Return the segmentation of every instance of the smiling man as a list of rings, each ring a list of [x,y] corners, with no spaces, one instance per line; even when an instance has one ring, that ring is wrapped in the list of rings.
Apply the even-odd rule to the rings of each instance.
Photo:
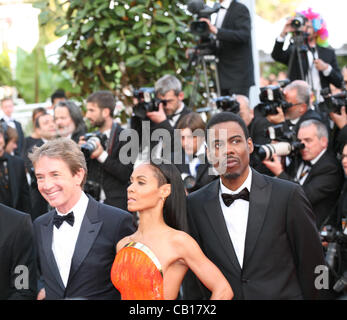
[[[209,259],[217,265],[228,280],[234,292],[236,299],[316,299],[319,293],[314,285],[316,266],[325,264],[323,252],[311,207],[300,186],[293,183],[263,175],[250,168],[249,163],[250,154],[253,150],[253,143],[249,137],[246,125],[240,117],[230,112],[223,112],[213,116],[207,124],[207,146],[208,156],[221,177],[188,196],[188,219],[191,233]],[[207,290],[200,292],[193,279],[188,278],[185,287],[185,298],[206,298],[210,295]]]
[[[40,147],[36,147],[29,156],[34,166],[39,191],[46,200],[54,209],[36,219],[34,223],[39,259],[40,274],[44,284],[38,298],[55,299],[73,298],[96,299],[119,299],[119,292],[113,288],[110,278],[110,270],[116,253],[114,244],[124,237],[134,232],[131,215],[120,209],[102,204],[97,202],[83,192],[83,187],[86,180],[87,170],[84,156],[77,144],[69,138],[62,138],[47,142]]]

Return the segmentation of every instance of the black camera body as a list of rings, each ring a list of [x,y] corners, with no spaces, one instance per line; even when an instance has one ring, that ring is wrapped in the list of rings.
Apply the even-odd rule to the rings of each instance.
[[[293,156],[297,154],[300,150],[304,149],[305,145],[298,140],[296,134],[288,128],[288,126],[284,123],[273,126],[267,128],[265,136],[266,136],[277,143],[262,145],[255,144],[253,152],[256,158],[261,161],[265,160],[269,160],[272,158],[273,154],[277,154],[279,156]]]
[[[321,95],[323,96],[324,100],[324,101],[318,104],[318,107],[321,112],[329,113],[331,112],[339,114],[341,114],[341,107],[346,106],[347,106],[347,92],[346,90],[336,94],[332,95],[330,93],[330,88],[326,88],[321,90]]]
[[[88,133],[84,135],[86,142],[85,144],[81,145],[81,150],[84,154],[84,155],[87,160],[90,159],[90,155],[96,150],[97,146],[97,141],[99,141],[103,148],[106,149],[106,146],[107,136],[99,131],[96,131],[92,133]]]
[[[222,96],[214,99],[214,101],[216,104],[217,108],[223,111],[227,112],[231,112],[237,114],[239,114],[240,110],[240,104],[237,100],[235,95],[231,96]]]
[[[303,27],[308,20],[306,17],[301,14],[296,14],[292,21],[291,22],[291,26],[296,30],[298,30]]]
[[[159,111],[159,105],[161,102],[165,106],[167,102],[163,100],[156,98],[156,93],[154,88],[150,87],[144,87],[134,91],[134,96],[138,101],[138,103],[133,107],[133,111],[134,115],[142,119],[142,120],[146,119],[146,116],[147,112]]]
[[[256,106],[259,110],[261,114],[265,117],[268,115],[273,115],[278,114],[277,107],[281,107],[284,113],[293,105],[287,102],[284,97],[282,90],[282,86],[269,85],[265,87],[260,88],[259,98],[261,102]]]

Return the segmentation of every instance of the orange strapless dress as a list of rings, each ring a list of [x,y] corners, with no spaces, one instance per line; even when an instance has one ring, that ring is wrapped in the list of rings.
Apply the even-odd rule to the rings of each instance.
[[[159,260],[149,248],[143,244],[138,242],[130,242],[119,251],[116,256],[111,271],[111,281],[121,294],[122,300],[163,300],[163,274]]]

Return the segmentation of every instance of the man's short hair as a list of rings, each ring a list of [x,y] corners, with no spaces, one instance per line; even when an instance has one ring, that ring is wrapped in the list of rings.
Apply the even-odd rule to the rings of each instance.
[[[191,112],[181,117],[178,122],[176,126],[176,129],[184,129],[189,128],[193,132],[198,129],[205,131],[206,125],[199,113],[193,112]]]
[[[299,130],[302,128],[308,127],[312,125],[316,127],[317,131],[317,137],[320,139],[325,136],[328,140],[329,139],[329,135],[328,130],[325,124],[322,122],[318,120],[314,119],[304,120],[300,125]]]
[[[65,91],[63,89],[59,89],[55,91],[51,96],[51,102],[53,103],[55,99],[59,99],[66,98]]]
[[[113,115],[116,103],[115,97],[111,91],[103,90],[92,93],[87,99],[87,103],[95,103],[100,109],[104,109],[106,108],[110,110],[110,116],[112,117]]]
[[[81,187],[83,188],[87,178],[87,167],[85,158],[78,144],[69,138],[59,138],[52,140],[48,141],[39,147],[35,146],[32,151],[28,156],[32,163],[34,167],[39,159],[45,156],[52,159],[59,159],[65,162],[68,166],[72,174],[75,175],[81,168],[85,170],[85,175],[81,183]]]
[[[250,138],[249,137],[249,132],[245,123],[241,117],[234,113],[230,112],[221,112],[216,114],[207,122],[205,134],[207,143],[208,141],[208,130],[212,127],[220,123],[229,122],[235,122],[239,124],[243,131],[246,139]]]
[[[172,90],[177,97],[182,90],[182,85],[180,81],[175,76],[171,75],[165,75],[156,81],[155,86],[155,91],[157,95],[159,95],[163,96],[168,92]]]
[[[310,106],[311,90],[311,89],[309,85],[306,81],[300,80],[295,80],[287,85],[285,88],[285,90],[296,90],[297,93],[296,98],[297,96],[297,102],[300,103],[304,103],[308,106]]]

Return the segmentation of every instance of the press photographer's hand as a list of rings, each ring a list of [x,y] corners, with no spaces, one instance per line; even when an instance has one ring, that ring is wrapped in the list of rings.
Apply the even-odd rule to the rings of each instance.
[[[209,27],[210,32],[214,34],[217,34],[217,27],[213,25],[209,19],[205,18],[200,18],[199,21],[203,21],[207,23]]]
[[[146,115],[152,122],[156,123],[160,123],[166,120],[167,118],[164,110],[163,103],[160,103],[158,109],[158,111],[147,112]]]

